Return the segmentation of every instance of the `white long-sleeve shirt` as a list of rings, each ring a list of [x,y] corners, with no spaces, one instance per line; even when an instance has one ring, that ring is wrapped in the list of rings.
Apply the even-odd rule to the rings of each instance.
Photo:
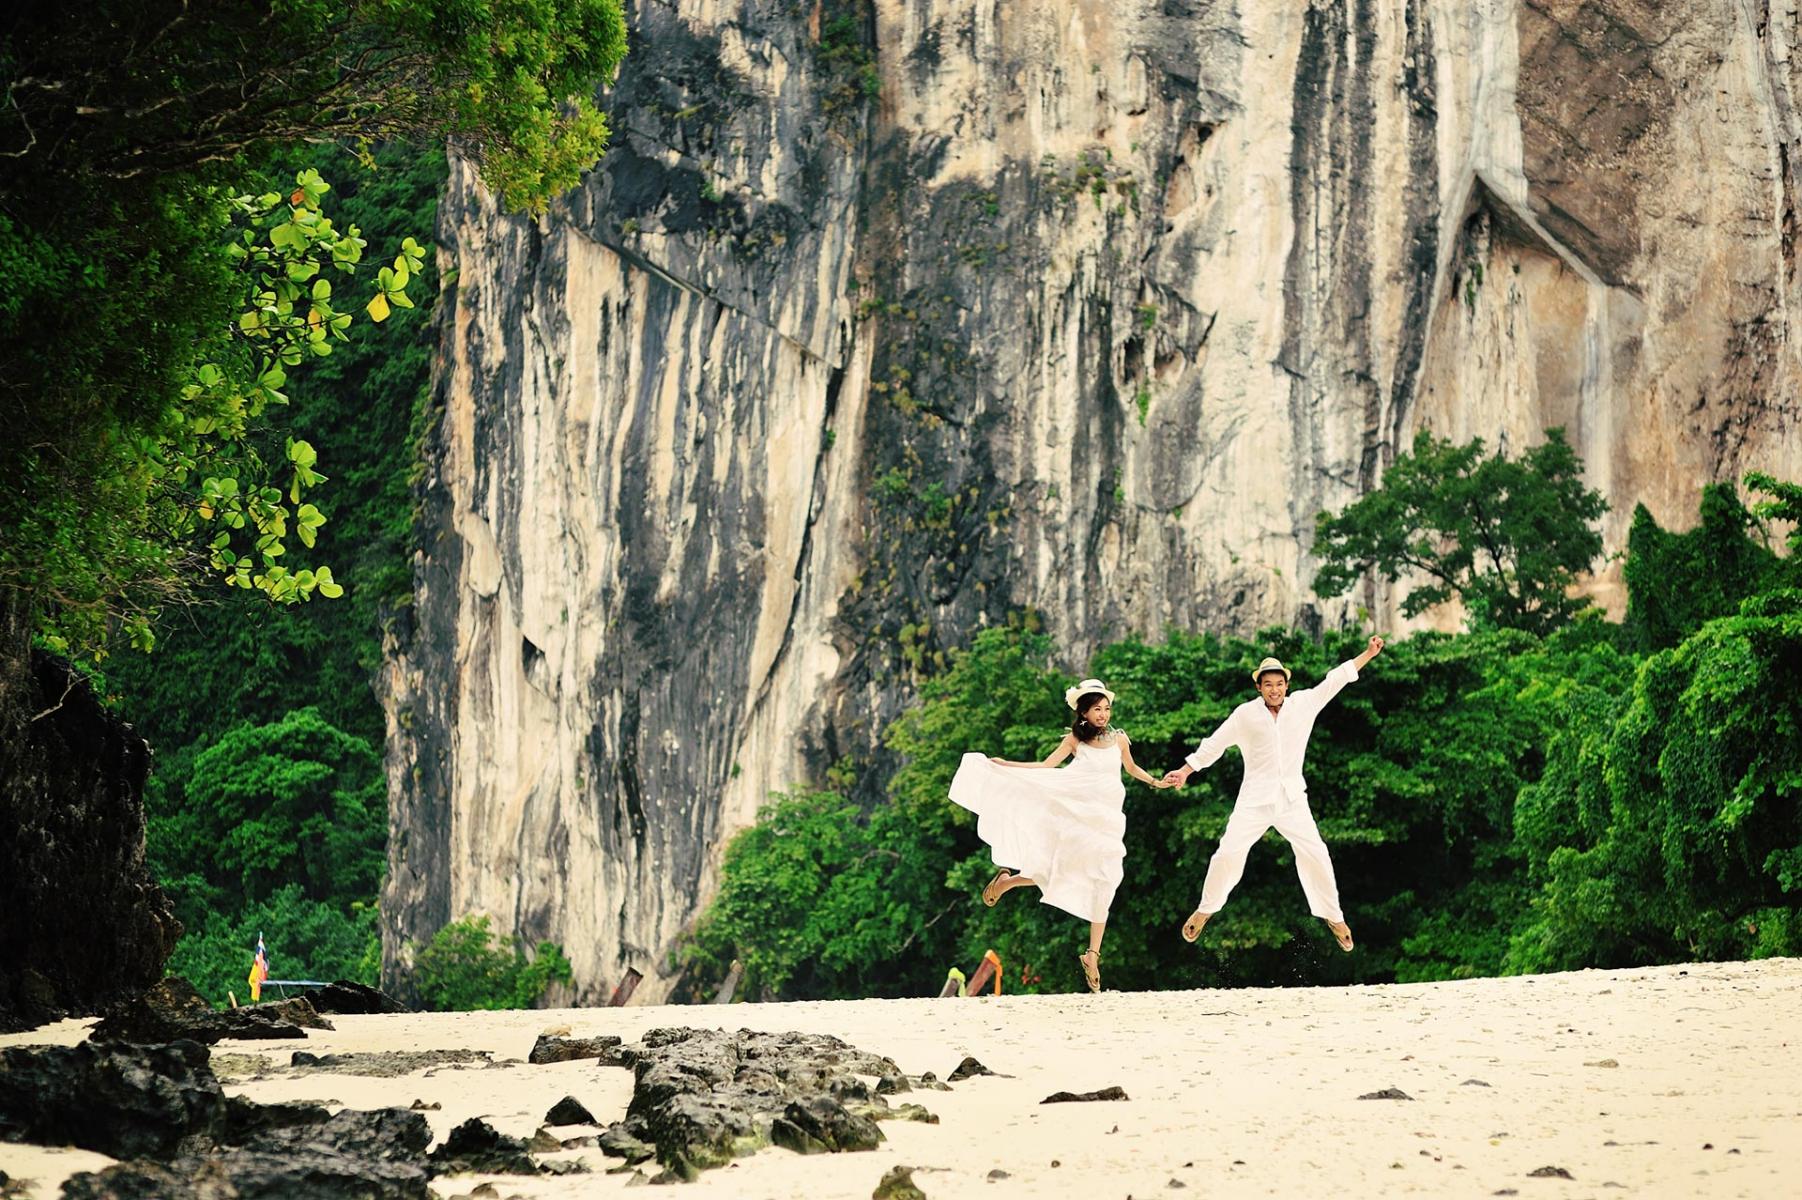
[[[1359,678],[1355,658],[1337,665],[1317,686],[1289,694],[1275,717],[1260,696],[1242,704],[1184,760],[1193,770],[1202,770],[1216,762],[1228,747],[1237,746],[1243,755],[1245,771],[1235,808],[1266,807],[1282,810],[1306,800],[1306,785],[1303,770],[1307,742],[1318,713],[1348,684]]]

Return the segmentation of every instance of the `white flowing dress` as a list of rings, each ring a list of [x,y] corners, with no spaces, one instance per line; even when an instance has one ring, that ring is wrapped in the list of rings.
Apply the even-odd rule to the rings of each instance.
[[[993,862],[1034,880],[1040,886],[1041,900],[1088,921],[1105,921],[1115,892],[1123,877],[1124,833],[1121,733],[1115,732],[1101,746],[1078,742],[1069,765],[1051,769],[1003,767],[979,753],[966,753],[950,787],[950,800],[978,815],[977,834],[992,850]]]

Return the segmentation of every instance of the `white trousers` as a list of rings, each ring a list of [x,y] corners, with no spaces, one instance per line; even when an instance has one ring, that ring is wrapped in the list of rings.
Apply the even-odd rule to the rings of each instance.
[[[1250,848],[1272,827],[1292,845],[1298,875],[1312,915],[1336,923],[1344,921],[1329,853],[1305,801],[1282,811],[1270,807],[1238,808],[1234,810],[1209,865],[1198,910],[1210,915],[1219,911],[1242,876]]]

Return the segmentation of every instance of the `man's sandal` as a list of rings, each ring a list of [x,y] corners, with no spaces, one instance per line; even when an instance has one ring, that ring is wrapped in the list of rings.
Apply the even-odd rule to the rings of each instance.
[[[1348,952],[1352,951],[1354,947],[1352,935],[1348,925],[1342,922],[1336,923],[1328,922],[1328,928],[1333,934],[1342,950]]]
[[[1098,951],[1090,950],[1077,955],[1090,992],[1098,993],[1101,989],[1101,981],[1099,969],[1100,955]]]
[[[1013,877],[1013,873],[1005,868],[999,871],[984,888],[981,893],[984,904],[990,907],[994,907],[1003,891],[1001,885]]]
[[[1185,941],[1192,943],[1197,940],[1212,914],[1198,910],[1193,912],[1184,924],[1181,932]]]

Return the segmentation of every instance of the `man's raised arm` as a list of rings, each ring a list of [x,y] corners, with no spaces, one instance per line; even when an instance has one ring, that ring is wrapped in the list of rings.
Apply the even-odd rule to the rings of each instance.
[[[1316,711],[1332,700],[1345,686],[1357,679],[1362,671],[1384,646],[1384,638],[1373,635],[1369,640],[1366,650],[1356,657],[1333,668],[1319,684],[1303,693],[1297,693],[1297,699],[1304,695],[1309,697]]]

